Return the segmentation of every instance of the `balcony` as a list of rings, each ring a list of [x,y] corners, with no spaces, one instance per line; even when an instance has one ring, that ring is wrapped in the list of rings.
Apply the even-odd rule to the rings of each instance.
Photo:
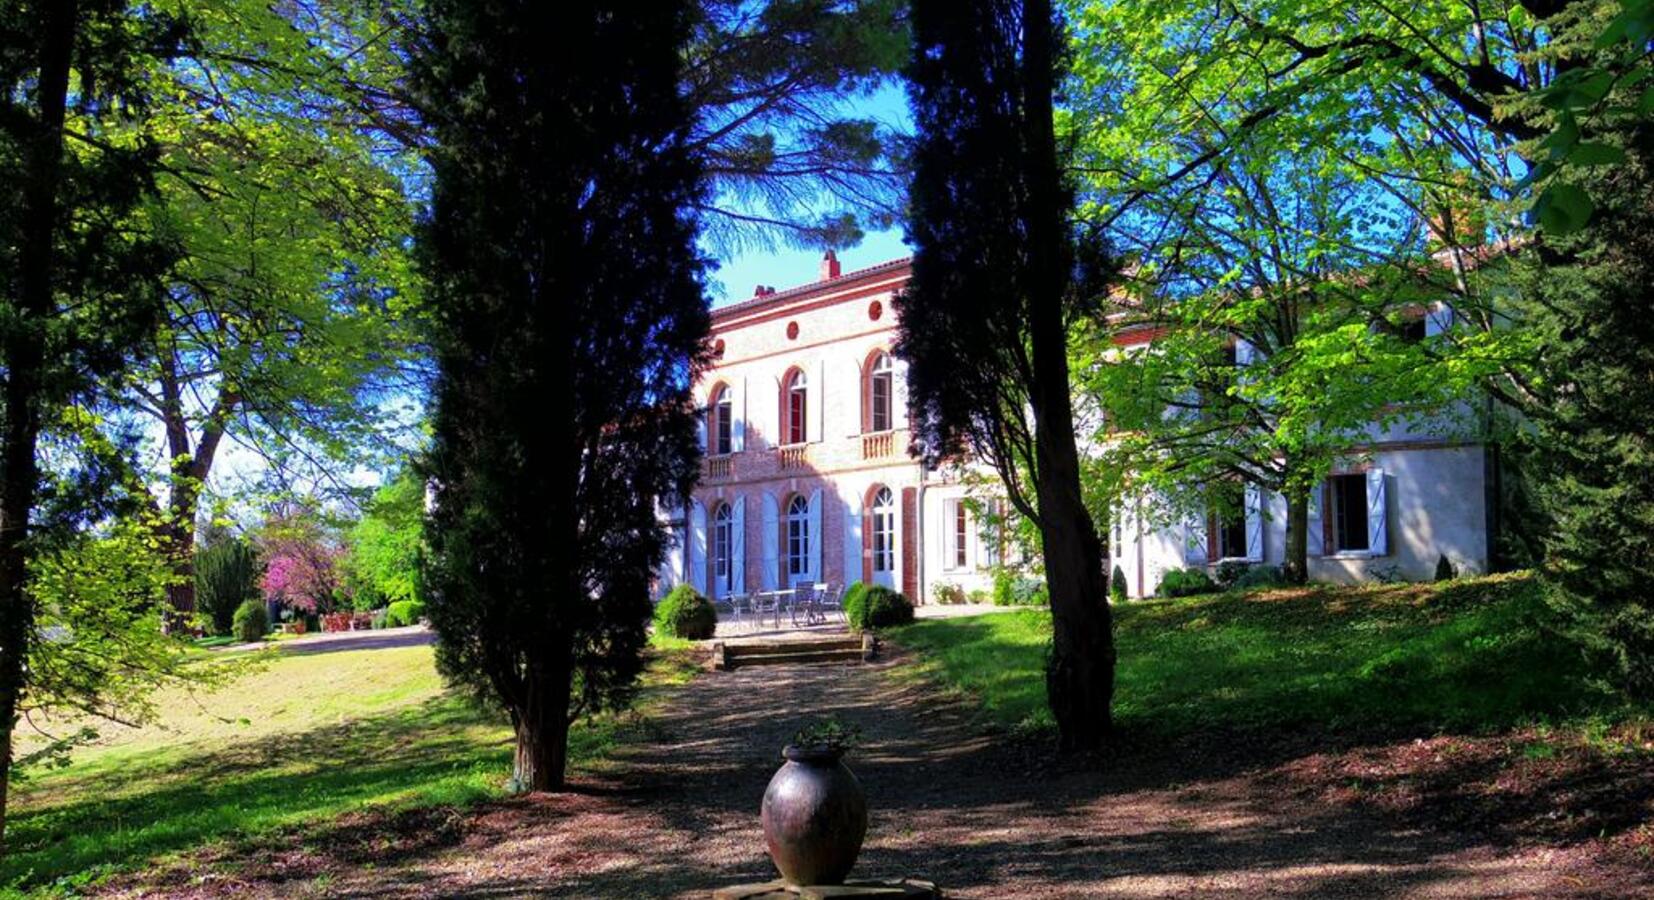
[[[707,457],[704,460],[703,471],[704,479],[709,481],[727,479],[733,476],[733,455],[728,455]]]
[[[894,433],[889,431],[862,435],[862,456],[863,460],[887,458],[894,454]]]
[[[777,456],[779,468],[784,471],[807,468],[809,464],[807,450],[808,444],[785,445],[777,448]]]

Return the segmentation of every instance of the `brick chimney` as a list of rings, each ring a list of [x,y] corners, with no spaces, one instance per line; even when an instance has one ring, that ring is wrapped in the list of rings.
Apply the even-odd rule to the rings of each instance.
[[[841,267],[834,250],[827,250],[820,265],[820,281],[826,281],[837,279],[841,273]]]

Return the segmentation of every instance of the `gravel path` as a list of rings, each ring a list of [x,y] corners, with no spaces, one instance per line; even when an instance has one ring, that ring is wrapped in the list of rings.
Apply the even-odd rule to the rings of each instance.
[[[857,875],[915,875],[940,882],[951,896],[980,898],[1232,895],[1460,897],[1654,896],[1647,883],[1571,850],[1501,850],[1465,837],[1407,826],[1373,812],[1316,801],[1255,767],[1217,764],[1223,749],[1166,759],[1138,752],[1105,764],[1051,763],[1041,748],[981,736],[958,707],[885,676],[900,660],[864,667],[770,668],[706,674],[674,698],[659,718],[660,733],[623,750],[617,765],[602,777],[583,777],[577,793],[492,805],[457,824],[447,845],[368,867],[353,866],[303,892],[356,897],[456,896],[705,897],[714,887],[772,877],[756,815],[763,788],[779,763],[778,749],[798,726],[830,712],[861,726],[865,743],[850,761],[871,798],[872,824]]]

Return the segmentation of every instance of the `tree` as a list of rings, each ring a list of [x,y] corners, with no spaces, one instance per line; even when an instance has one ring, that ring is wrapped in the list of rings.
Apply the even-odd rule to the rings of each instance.
[[[348,554],[344,564],[346,586],[357,609],[378,609],[392,602],[417,599],[425,492],[425,486],[411,469],[397,475],[375,493],[362,518],[348,534]]]
[[[412,73],[416,98],[434,136],[432,205],[420,242],[439,375],[434,392],[433,441],[420,474],[432,485],[424,576],[440,668],[450,681],[506,708],[516,733],[513,785],[525,791],[554,790],[564,784],[569,724],[575,717],[626,702],[641,668],[651,575],[667,544],[656,506],[681,503],[699,475],[691,386],[707,361],[707,313],[692,212],[704,198],[700,167],[689,147],[692,116],[679,91],[690,13],[677,3],[614,8],[594,1],[563,5],[553,17],[529,3],[480,4],[431,0]]]
[[[326,532],[318,516],[305,510],[276,515],[264,524],[259,535],[260,553],[264,560],[264,568],[260,583],[265,599],[305,613],[332,613],[344,600],[342,565],[346,550]]]
[[[120,370],[157,309],[156,275],[171,253],[165,244],[132,237],[149,232],[137,220],[138,206],[151,187],[156,155],[143,130],[148,68],[176,48],[182,31],[168,17],[129,9],[124,0],[0,1],[0,246],[0,357],[5,369],[0,394],[0,696],[0,830],[13,756],[13,734],[31,674],[24,664],[38,638],[39,599],[28,590],[29,570],[39,551],[33,516],[42,497],[41,441],[60,410],[77,401],[90,402]],[[69,448],[78,447],[78,429],[68,431]]]
[[[200,610],[211,623],[214,634],[225,635],[230,633],[234,612],[242,603],[259,595],[261,569],[256,552],[248,542],[232,534],[225,533],[220,535],[211,535],[196,554],[194,573]]]
[[[1109,730],[1115,656],[1101,541],[1082,497],[1067,357],[1068,320],[1100,294],[1106,262],[1094,244],[1077,241],[1069,218],[1074,197],[1061,168],[1052,116],[1063,30],[1048,3],[987,0],[964,5],[921,1],[913,7],[915,46],[909,90],[918,128],[909,238],[915,249],[913,279],[897,303],[902,328],[895,352],[910,362],[910,395],[917,442],[930,462],[968,449],[997,468],[1012,504],[1039,528],[1051,598],[1054,643],[1047,669],[1047,691],[1064,749],[1100,747]]]

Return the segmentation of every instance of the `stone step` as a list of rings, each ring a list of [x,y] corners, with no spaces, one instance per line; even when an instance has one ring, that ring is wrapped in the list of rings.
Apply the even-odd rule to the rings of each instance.
[[[728,664],[730,669],[754,666],[819,664],[824,663],[860,663],[863,659],[862,651],[858,648],[846,649],[799,651],[772,654],[750,655],[728,658]]]
[[[838,663],[854,663],[873,658],[877,649],[876,639],[870,634],[850,636],[738,644],[722,642],[713,643],[708,663],[709,669],[728,670],[743,666]]]
[[[732,657],[773,654],[799,651],[834,650],[862,650],[863,642],[861,636],[848,636],[839,638],[826,638],[790,641],[773,641],[737,643],[731,642],[725,644],[728,654]]]

